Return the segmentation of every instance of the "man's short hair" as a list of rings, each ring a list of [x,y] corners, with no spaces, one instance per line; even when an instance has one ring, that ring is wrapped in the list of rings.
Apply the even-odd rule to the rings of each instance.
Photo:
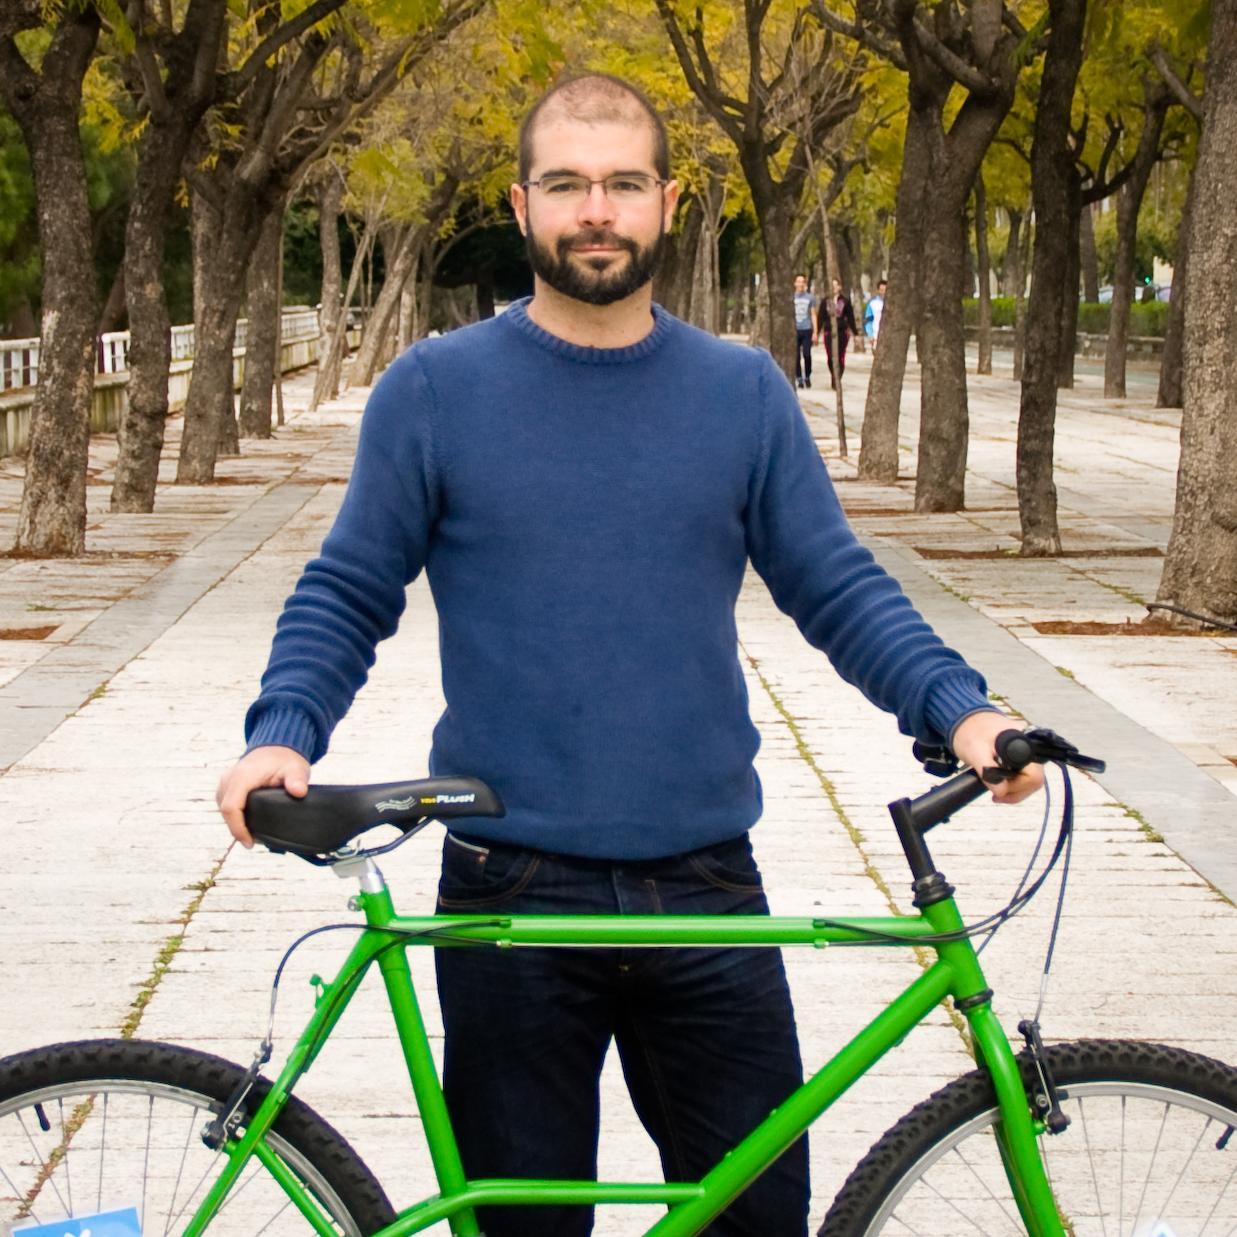
[[[528,179],[532,164],[532,143],[537,122],[543,110],[550,105],[563,111],[570,119],[593,123],[648,123],[653,139],[653,162],[658,178],[670,178],[669,143],[665,124],[650,100],[638,87],[607,73],[591,72],[560,81],[544,94],[526,115],[520,125],[518,147],[518,176],[521,183]]]
[[[887,287],[887,280],[883,279],[879,279],[877,285],[878,290],[883,287]]]

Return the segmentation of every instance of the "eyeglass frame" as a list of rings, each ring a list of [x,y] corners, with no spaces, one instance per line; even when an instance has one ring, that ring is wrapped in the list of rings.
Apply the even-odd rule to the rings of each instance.
[[[660,178],[644,172],[617,172],[600,179],[591,179],[579,173],[553,172],[536,179],[517,182],[525,191],[532,187],[540,187],[542,181],[555,178],[572,179],[587,181],[588,185],[585,195],[586,200],[594,185],[601,185],[607,201],[614,201],[605,187],[608,181],[622,177],[633,178],[638,177],[651,181],[654,188],[661,189],[672,182],[673,178]]]

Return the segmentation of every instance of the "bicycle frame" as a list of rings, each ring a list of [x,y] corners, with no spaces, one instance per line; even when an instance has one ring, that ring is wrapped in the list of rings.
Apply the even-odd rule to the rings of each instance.
[[[937,960],[697,1183],[614,1183],[542,1180],[466,1179],[404,950],[412,946],[517,948],[535,946],[793,946],[910,945],[963,926],[953,897],[945,897],[912,916],[831,920],[753,916],[398,916],[380,872],[369,858],[354,861],[363,886],[358,902],[367,924],[334,979],[320,990],[313,1014],[271,1090],[246,1125],[244,1134],[225,1145],[226,1165],[184,1232],[186,1237],[202,1234],[251,1156],[258,1158],[317,1232],[328,1236],[337,1232],[325,1212],[263,1141],[299,1077],[310,1067],[372,964],[376,963],[384,981],[440,1192],[406,1209],[376,1237],[404,1237],[447,1219],[454,1237],[480,1237],[474,1208],[480,1205],[662,1203],[668,1214],[647,1230],[644,1237],[691,1237],[752,1182],[859,1078],[949,995],[968,1020],[978,1060],[990,1071],[1001,1112],[997,1138],[1015,1199],[1031,1237],[1065,1237],[1035,1142],[1044,1125],[1032,1116],[1013,1052],[989,1001],[991,996],[971,940],[927,941]],[[878,939],[875,934],[894,935],[897,943]]]

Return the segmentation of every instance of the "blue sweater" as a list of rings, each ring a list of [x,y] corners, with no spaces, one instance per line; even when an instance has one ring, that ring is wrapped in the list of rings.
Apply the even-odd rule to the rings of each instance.
[[[716,340],[655,308],[652,333],[630,348],[575,347],[540,329],[519,302],[501,316],[413,346],[388,369],[369,399],[350,485],[335,524],[283,609],[260,694],[246,718],[249,746],[284,744],[317,761],[366,676],[379,641],[395,632],[409,583],[424,568],[438,609],[445,711],[435,730],[429,769],[436,775],[477,775],[506,802],[507,817],[456,822],[464,833],[582,856],[649,859],[733,838],[758,820],[762,800],[753,761],[758,747],[736,645],[735,604],[749,559],[805,637],[907,733],[941,742],[964,716],[988,707],[983,679],[940,641],[852,534],[792,389],[765,352]]]

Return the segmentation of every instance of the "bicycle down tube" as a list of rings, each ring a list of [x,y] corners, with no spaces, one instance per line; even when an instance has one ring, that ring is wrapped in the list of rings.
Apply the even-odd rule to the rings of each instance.
[[[696,916],[397,916],[378,870],[368,862],[360,903],[367,925],[333,981],[320,990],[314,1012],[271,1090],[238,1137],[226,1147],[227,1164],[183,1233],[190,1237],[209,1231],[209,1223],[251,1155],[261,1159],[317,1233],[337,1232],[323,1210],[291,1177],[263,1141],[301,1074],[309,1068],[373,962],[378,962],[441,1193],[407,1208],[377,1237],[404,1237],[447,1219],[454,1237],[480,1237],[474,1209],[478,1205],[661,1203],[670,1208],[645,1237],[691,1237],[746,1187],[891,1048],[895,1046],[948,995],[960,1002],[980,1056],[991,1072],[1002,1115],[1001,1149],[1017,1205],[1031,1237],[1062,1237],[1063,1231],[1035,1143],[1039,1125],[1033,1120],[1012,1050],[989,1002],[983,974],[970,940],[929,941],[938,959],[697,1183],[610,1183],[536,1180],[466,1180],[404,951],[415,945],[451,948],[558,946],[895,946],[958,930],[962,923],[952,897],[927,905],[919,915],[835,920],[815,918]]]

